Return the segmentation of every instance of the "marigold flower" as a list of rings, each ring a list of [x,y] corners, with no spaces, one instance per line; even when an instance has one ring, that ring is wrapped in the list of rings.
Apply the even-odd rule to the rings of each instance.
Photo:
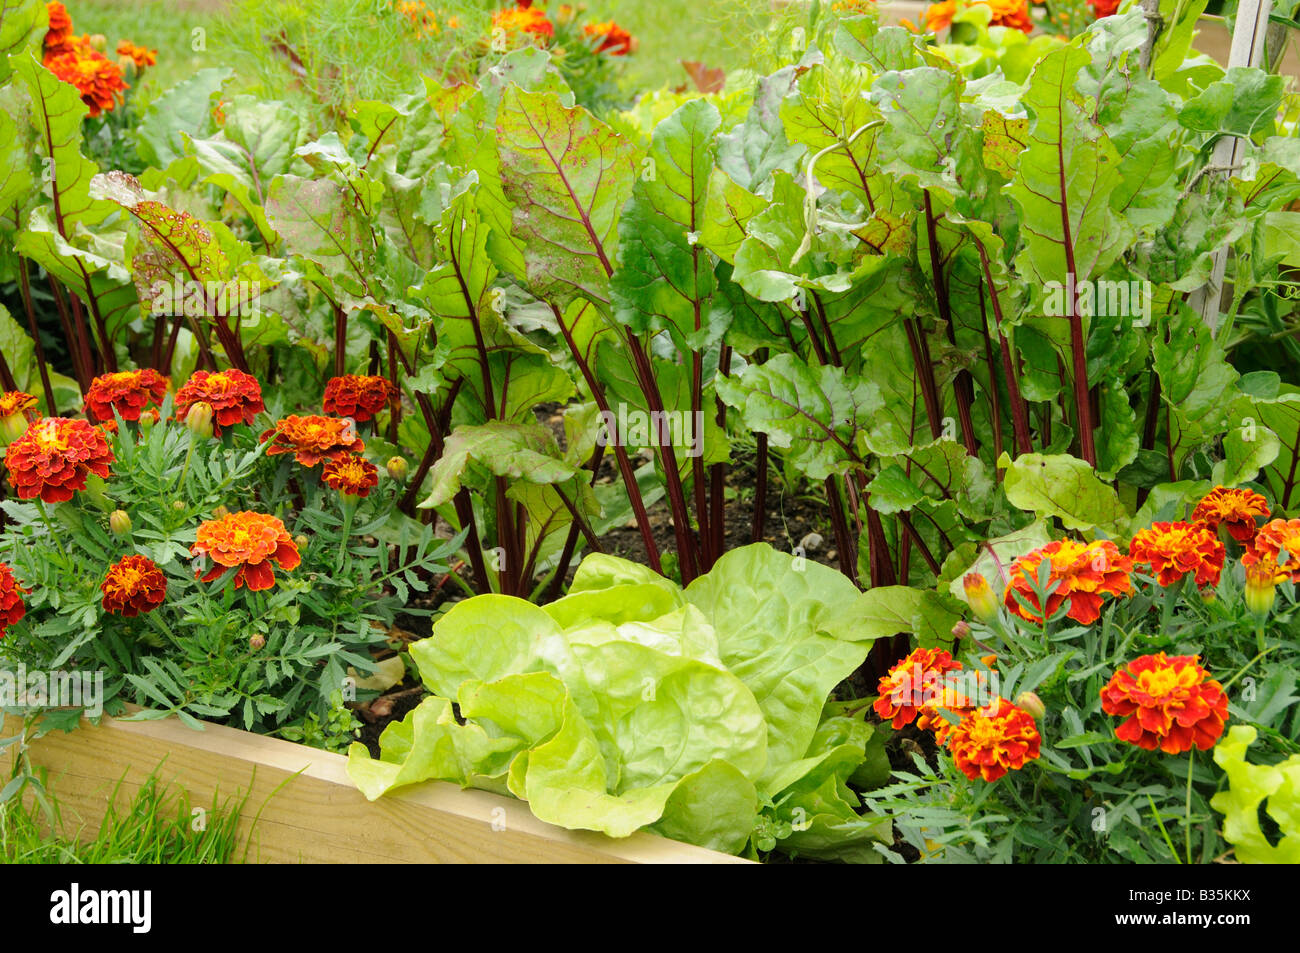
[[[956,766],[971,780],[981,777],[988,782],[996,781],[1010,770],[1020,770],[1027,761],[1039,758],[1041,737],[1033,716],[1004,698],[998,698],[995,706],[976,709],[965,716],[948,734],[946,743]]]
[[[8,628],[23,618],[26,610],[21,596],[29,592],[17,582],[8,564],[0,563],[0,638],[3,638]]]
[[[140,420],[142,410],[151,405],[161,405],[168,388],[168,380],[154,369],[146,369],[109,373],[95,378],[88,389],[84,404],[87,416],[94,421],[108,421],[114,419],[114,409],[123,420],[132,421]]]
[[[1027,0],[972,0],[972,2],[963,4],[962,8],[979,5],[991,7],[990,26],[1001,26],[1015,28],[1027,33],[1032,32],[1034,26]],[[950,27],[959,8],[956,0],[942,0],[942,2],[930,4],[922,13],[923,25],[926,32],[937,33]],[[903,25],[914,32],[922,32],[908,21],[902,21]]]
[[[56,51],[47,51],[43,64],[60,80],[76,87],[83,101],[89,108],[89,116],[96,117],[115,108],[119,95],[130,87],[123,79],[120,66],[92,48],[84,38],[70,40]]]
[[[1279,569],[1272,558],[1265,556],[1245,566],[1244,600],[1249,610],[1259,616],[1267,615],[1275,601],[1277,584],[1288,578],[1288,573]]]
[[[405,17],[418,38],[434,35],[439,32],[439,27],[435,16],[421,0],[402,0],[396,6],[397,12]]]
[[[1164,652],[1139,657],[1117,671],[1101,691],[1102,707],[1106,713],[1127,718],[1116,731],[1117,738],[1147,750],[1160,749],[1169,755],[1189,751],[1193,745],[1202,750],[1212,747],[1222,733],[1227,715],[1228,699],[1219,682],[1211,679],[1199,663],[1199,656],[1166,657]]]
[[[357,436],[354,422],[348,419],[315,415],[289,415],[261,435],[261,442],[273,441],[267,452],[267,456],[294,453],[298,461],[306,466],[314,466],[321,461],[363,451],[366,444]]]
[[[963,586],[967,602],[977,618],[986,623],[990,623],[997,617],[998,609],[998,601],[985,576],[977,572],[966,573],[963,579]]]
[[[107,575],[100,588],[103,593],[102,606],[105,611],[127,617],[134,617],[153,610],[162,604],[166,597],[167,582],[165,576],[152,560],[142,555],[128,555],[109,568]]]
[[[584,26],[583,31],[586,36],[601,39],[596,48],[597,53],[608,53],[615,56],[627,55],[635,51],[637,42],[631,34],[611,20]]]
[[[1170,587],[1191,573],[1197,586],[1217,586],[1226,556],[1225,546],[1206,524],[1179,522],[1157,522],[1135,534],[1130,544],[1129,553],[1135,563],[1148,566],[1157,573],[1157,581],[1161,586]]]
[[[48,26],[43,42],[43,50],[47,56],[61,52],[66,48],[72,36],[73,24],[64,4],[60,2],[47,2]]]
[[[836,0],[832,5],[832,10],[836,12],[852,15],[859,15],[867,13],[877,8],[875,0]]]
[[[45,503],[63,502],[72,499],[74,492],[85,489],[87,474],[91,473],[106,479],[114,456],[103,433],[85,420],[54,417],[40,419],[32,423],[21,437],[10,444],[6,452],[5,461],[10,480],[20,499],[30,499],[38,496]]]
[[[1043,615],[1052,616],[1063,603],[1069,602],[1068,616],[1083,625],[1092,624],[1099,616],[1104,595],[1118,596],[1132,593],[1133,589],[1129,574],[1132,570],[1132,559],[1121,554],[1112,541],[1100,540],[1085,544],[1068,539],[1053,542],[1018,559],[1011,568],[1011,581],[1004,592],[1004,603],[1010,611],[1030,622],[1041,623]],[[1051,564],[1046,612],[1038,605],[1030,580],[1037,580],[1040,565],[1046,559]],[[1017,592],[1036,612],[1028,610],[1017,597]]]
[[[1262,561],[1271,561],[1282,571],[1288,573],[1292,581],[1300,584],[1300,519],[1275,519],[1260,527],[1253,541],[1242,556],[1242,563],[1248,568]],[[1284,550],[1287,556],[1284,562],[1280,557]]]
[[[1199,501],[1192,514],[1192,520],[1203,522],[1212,530],[1217,531],[1222,524],[1233,538],[1242,544],[1250,544],[1257,531],[1256,516],[1269,517],[1270,511],[1266,499],[1257,492],[1243,488],[1230,488],[1218,486]]]
[[[119,57],[130,60],[137,70],[141,70],[147,67],[155,65],[157,61],[157,51],[146,47],[134,45],[131,41],[124,39],[117,44],[116,51]]]
[[[200,524],[191,553],[196,559],[196,578],[209,583],[230,569],[239,568],[233,580],[236,589],[246,584],[250,591],[267,590],[275,584],[273,562],[286,572],[295,568],[302,562],[298,549],[281,520],[271,515],[242,511]],[[211,558],[215,565],[205,573],[206,558]]]
[[[1117,10],[1120,4],[1120,0],[1087,0],[1093,9],[1096,18],[1098,19],[1113,15]]]
[[[322,479],[330,487],[348,496],[367,497],[370,491],[378,482],[378,471],[376,466],[363,458],[354,454],[348,454],[333,459],[327,460],[322,470]]]
[[[508,8],[496,11],[492,16],[492,28],[494,32],[499,29],[510,35],[532,34],[544,42],[554,36],[554,26],[542,10],[520,5],[514,8]]]
[[[265,409],[259,383],[252,375],[236,369],[230,369],[220,372],[196,371],[177,393],[175,420],[184,421],[192,405],[201,402],[211,405],[214,415],[213,434],[219,437],[223,428],[241,423],[251,425],[258,414]]]
[[[880,718],[890,720],[895,729],[901,728],[915,720],[924,703],[942,689],[941,682],[946,672],[963,668],[946,650],[918,648],[893,666],[879,681],[877,689],[879,697],[872,707]]]
[[[351,374],[332,378],[327,382],[323,398],[324,413],[353,418],[358,423],[369,421],[386,407],[391,398],[396,395],[396,389],[385,377]]]
[[[7,443],[17,438],[26,430],[38,401],[35,396],[21,391],[0,392],[0,443]]]

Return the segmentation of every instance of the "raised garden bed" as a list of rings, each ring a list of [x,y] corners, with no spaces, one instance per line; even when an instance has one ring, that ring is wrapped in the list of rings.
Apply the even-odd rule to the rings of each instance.
[[[65,831],[98,829],[116,786],[118,805],[127,803],[153,771],[189,794],[190,803],[202,805],[248,795],[241,813],[240,838],[253,837],[249,860],[288,863],[748,863],[739,858],[649,834],[638,834],[622,839],[561,829],[535,819],[523,802],[435,781],[369,803],[346,777],[344,756],[211,723],[198,732],[174,720],[131,722],[104,717],[98,726],[85,722],[75,733],[52,732],[34,742],[29,750],[33,765],[49,769],[49,784],[60,801]],[[2,734],[10,737],[22,728],[17,718],[8,718]],[[3,771],[11,770],[12,747],[4,751]]]

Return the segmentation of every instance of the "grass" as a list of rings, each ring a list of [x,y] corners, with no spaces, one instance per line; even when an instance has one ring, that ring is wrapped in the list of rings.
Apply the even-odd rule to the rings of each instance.
[[[238,863],[246,861],[247,845],[241,850],[236,828],[245,799],[213,805],[198,816],[183,793],[173,797],[165,785],[159,783],[156,774],[149,777],[124,811],[117,807],[120,782],[109,801],[109,810],[94,837],[85,837],[83,829],[74,836],[51,834],[47,818],[34,802],[17,797],[0,806],[0,864],[215,864]]]

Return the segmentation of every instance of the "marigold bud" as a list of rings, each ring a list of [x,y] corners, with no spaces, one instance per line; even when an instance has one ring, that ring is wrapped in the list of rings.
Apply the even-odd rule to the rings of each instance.
[[[184,500],[177,500],[173,502],[172,507],[177,512],[184,511],[186,508],[186,504]]]
[[[307,548],[310,540],[304,535],[300,534],[294,537],[294,542],[301,551]]]
[[[208,438],[213,436],[213,408],[208,402],[200,401],[191,406],[184,420],[184,424],[191,432],[200,437]]]
[[[88,43],[91,48],[101,53],[105,52],[107,45],[107,38],[102,34],[92,34],[89,38]]]
[[[971,631],[969,624],[964,620],[958,620],[952,628],[951,633],[955,641],[966,638],[970,635]]]
[[[249,639],[249,648],[254,651],[258,651],[265,647],[266,641],[265,636],[260,633],[254,633]]]
[[[963,585],[967,602],[978,619],[987,624],[993,622],[997,617],[999,608],[998,601],[987,580],[981,573],[973,572],[965,575],[963,579]]]
[[[225,505],[217,505],[211,512],[211,516],[213,520],[220,520],[231,514],[230,511]]]
[[[124,536],[130,533],[132,528],[132,522],[128,513],[121,509],[116,509],[111,513],[109,521],[111,531],[116,535],[120,536]]]
[[[1268,558],[1263,558],[1245,567],[1245,578],[1244,597],[1247,608],[1257,616],[1266,616],[1271,610],[1275,601],[1277,582],[1286,577],[1286,573],[1280,571],[1275,561]]]
[[[25,416],[21,413],[13,413],[0,419],[0,447],[18,440],[25,432],[29,425]]]
[[[400,482],[405,480],[408,474],[409,467],[405,458],[400,456],[394,456],[387,461],[386,466],[386,470],[389,476],[393,479]]]
[[[1035,692],[1026,691],[1020,693],[1015,700],[1016,706],[1027,712],[1037,720],[1041,721],[1046,713],[1045,705],[1039,696]]]

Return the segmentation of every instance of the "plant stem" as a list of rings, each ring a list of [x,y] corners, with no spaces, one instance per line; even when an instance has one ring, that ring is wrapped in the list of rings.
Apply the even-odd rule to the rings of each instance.
[[[43,521],[55,544],[60,554],[66,563],[68,559],[68,555],[59,536],[56,532],[45,507],[44,501],[37,497],[35,502],[40,513]]]
[[[1191,809],[1192,787],[1194,757],[1196,750],[1194,746],[1189,751],[1186,791],[1186,839],[1185,843],[1186,863],[1190,866],[1192,862],[1191,843]]]

